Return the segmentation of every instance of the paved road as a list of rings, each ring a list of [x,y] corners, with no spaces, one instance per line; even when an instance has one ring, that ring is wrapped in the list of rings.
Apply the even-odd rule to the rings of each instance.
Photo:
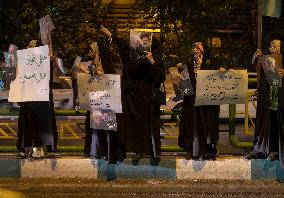
[[[247,197],[252,198],[284,198],[284,184],[277,181],[243,181],[201,180],[184,180],[180,181],[168,180],[121,180],[109,182],[101,180],[59,179],[55,180],[49,179],[26,179],[22,180],[10,179],[2,179],[0,182],[0,188],[5,189],[22,192],[26,197],[33,198],[71,198],[75,197],[86,198],[108,197],[119,198],[131,198],[135,197],[140,198],[154,198],[161,197],[174,198],[179,197],[220,198],[243,198]],[[0,189],[0,198],[2,198],[1,193]]]

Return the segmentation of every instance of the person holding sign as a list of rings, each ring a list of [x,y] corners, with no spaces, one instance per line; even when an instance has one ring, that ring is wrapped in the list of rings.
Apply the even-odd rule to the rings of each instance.
[[[18,133],[17,148],[20,153],[18,157],[37,159],[42,158],[47,155],[47,151],[56,151],[57,138],[57,134],[51,90],[49,90],[50,86],[50,65],[47,46],[36,47],[36,43],[34,39],[33,41],[29,43],[28,48],[17,52],[19,57],[18,66],[18,72],[16,80],[13,81],[13,85],[9,93],[9,100],[19,102],[20,108],[18,123]],[[31,86],[41,87],[33,93],[31,93]]]
[[[120,141],[125,145],[127,151],[136,153],[132,160],[133,164],[136,165],[142,157],[150,157],[153,164],[157,164],[160,159],[161,150],[160,133],[160,105],[158,101],[154,101],[152,97],[153,89],[159,89],[160,85],[165,79],[164,64],[162,60],[162,55],[160,43],[156,37],[152,36],[151,51],[141,50],[140,46],[138,51],[136,46],[139,46],[139,39],[134,36],[130,35],[131,41],[135,41],[132,44],[127,42],[123,39],[118,38],[102,26],[101,31],[115,43],[119,48],[119,53],[123,63],[122,78],[122,112],[123,110],[122,118],[118,123],[118,129]],[[135,46],[131,45],[135,42]]]
[[[208,48],[204,46],[200,41],[194,44],[192,49],[193,53],[191,60],[188,60],[186,64],[187,65],[194,92],[194,95],[190,95],[184,96],[183,104],[181,114],[180,126],[178,143],[180,147],[185,149],[187,153],[186,158],[189,159],[194,158],[192,159],[205,160],[210,159],[214,160],[216,156],[217,150],[216,148],[219,136],[219,119],[220,105],[212,105],[194,106],[195,101],[196,89],[196,74],[198,70],[218,70],[218,68],[220,72],[224,72],[227,70],[223,67],[217,67],[212,61]]]
[[[114,71],[111,64],[107,64],[108,62],[105,58],[110,59],[99,52],[100,43],[94,42],[91,46],[92,50],[89,54],[93,60],[92,61],[88,68],[88,74],[78,74],[78,80],[79,90],[78,88],[80,106],[83,104],[82,94],[83,88],[85,85],[89,91],[85,90],[88,96],[88,109],[86,117],[85,126],[86,135],[85,136],[84,155],[93,157],[96,164],[98,159],[104,158],[111,165],[115,164],[119,161],[123,161],[124,157],[122,153],[121,155],[118,139],[116,117],[118,110],[113,107],[114,94],[107,88],[111,88],[115,89],[117,85],[120,92],[120,76],[116,75],[113,75]],[[112,80],[107,80],[108,76],[112,76]],[[82,76],[88,76],[88,79],[80,77]],[[114,76],[116,76],[116,80],[114,80]],[[83,79],[85,83],[81,83]],[[103,88],[99,86],[105,86]]]
[[[280,40],[273,40],[270,44],[269,50],[271,55],[262,55],[262,51],[258,49],[255,53],[253,60],[253,64],[255,64],[257,68],[256,69],[258,72],[257,103],[256,122],[253,146],[253,150],[249,154],[245,156],[245,159],[251,159],[266,158],[271,161],[279,159],[279,155],[281,158],[281,163],[284,164],[284,136],[284,125],[283,121],[284,111],[284,100],[283,77],[284,72],[282,62],[282,57],[280,53],[280,47],[281,43]]]

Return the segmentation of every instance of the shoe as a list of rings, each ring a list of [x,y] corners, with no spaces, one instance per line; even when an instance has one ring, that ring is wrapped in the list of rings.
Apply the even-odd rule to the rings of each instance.
[[[42,149],[42,147],[34,147],[33,150],[33,154],[32,152],[31,157],[36,158],[34,159],[39,159],[44,157],[43,147]]]
[[[25,152],[21,152],[19,153],[14,157],[17,159],[23,159],[27,158],[27,154]]]
[[[259,159],[260,157],[258,156],[260,156],[259,152],[255,151],[251,151],[250,153],[244,156],[244,159],[248,160],[255,159]]]
[[[62,154],[54,153],[50,153],[47,155],[45,155],[45,157],[50,159],[61,158],[62,156]]]
[[[267,158],[268,161],[274,161],[279,159],[279,157],[278,152],[271,152]]]
[[[203,160],[210,160],[215,161],[216,159],[216,154],[212,153],[208,153],[203,156]]]
[[[187,154],[183,157],[187,160],[193,159],[192,158],[192,154],[190,153],[185,153]]]
[[[90,158],[92,156],[89,154],[85,154],[84,152],[83,157],[86,158]]]
[[[160,156],[155,156],[157,157],[151,157],[150,160],[150,164],[153,166],[158,166],[161,160]]]
[[[192,160],[199,161],[205,161],[206,160],[204,156],[194,156],[193,155]]]
[[[142,154],[138,154],[138,153],[134,155],[132,159],[132,164],[136,166],[136,164],[137,166],[139,162],[142,157]]]

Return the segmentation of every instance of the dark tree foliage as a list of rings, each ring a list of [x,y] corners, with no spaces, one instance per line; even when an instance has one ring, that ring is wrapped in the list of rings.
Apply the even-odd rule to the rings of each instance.
[[[72,65],[76,55],[85,56],[90,49],[89,45],[95,41],[102,40],[101,35],[98,30],[98,26],[115,3],[113,2],[103,6],[96,1],[90,0],[27,0],[0,0],[0,41],[1,45],[0,51],[7,51],[9,44],[13,43],[19,46],[19,50],[26,47],[30,40],[35,39],[40,40],[39,26],[38,19],[47,15],[50,15],[56,28],[52,33],[53,47],[56,55],[64,59],[64,63],[67,67]],[[105,45],[101,45],[102,47],[106,47]],[[104,49],[105,52],[108,49]]]
[[[161,40],[163,45],[166,62],[171,65],[184,60],[191,55],[191,47],[194,42],[198,41],[202,41],[210,46],[212,37],[220,37],[222,41],[222,48],[211,48],[220,65],[248,68],[251,66],[250,61],[253,54],[256,48],[257,36],[257,11],[256,0],[168,0],[136,0],[132,7],[133,11],[129,13],[129,20],[134,19],[138,15],[139,20],[144,22],[140,28],[161,28]],[[103,4],[98,0],[0,0],[0,51],[6,51],[10,43],[18,45],[20,49],[25,47],[30,40],[35,39],[40,39],[38,19],[48,14],[50,15],[56,28],[52,33],[53,43],[54,50],[57,56],[63,58],[66,66],[71,66],[74,60],[76,55],[85,56],[89,50],[89,46],[93,41],[107,42],[98,30],[99,25],[101,24],[113,30],[118,30],[121,36],[126,37],[129,29],[135,26],[133,22],[118,26],[117,20],[105,20],[110,15],[115,7],[116,0],[108,1],[111,3]],[[264,45],[267,49],[268,42],[273,38],[281,38],[283,22],[283,17],[276,19],[269,17],[263,17],[263,25]],[[110,47],[106,43],[99,46],[104,47],[103,51],[112,54],[114,61],[118,61],[117,56],[114,56],[116,49]]]
[[[168,0],[140,0],[137,4],[136,9],[140,11],[144,18],[150,21],[154,20],[156,24],[162,28],[164,47],[164,52],[168,61],[174,63],[185,60],[192,53],[191,48],[192,44],[197,41],[202,41],[210,46],[210,38],[219,37],[222,39],[222,48],[212,48],[213,53],[218,59],[219,64],[222,65],[246,68],[250,66],[250,58],[256,47],[256,37],[255,30],[257,21],[255,21],[257,15],[254,14],[256,1],[236,0],[178,0],[174,1]],[[238,29],[243,30],[238,32]]]

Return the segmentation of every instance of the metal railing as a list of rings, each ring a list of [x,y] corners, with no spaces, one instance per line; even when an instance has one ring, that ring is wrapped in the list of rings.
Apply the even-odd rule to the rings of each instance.
[[[235,134],[236,122],[236,114],[245,114],[244,135],[251,135],[254,133],[249,131],[249,122],[252,124],[253,128],[255,127],[252,119],[249,114],[249,102],[251,102],[256,109],[256,105],[252,99],[254,96],[254,92],[248,92],[245,105],[245,112],[236,112],[236,104],[229,104],[229,140],[232,145],[239,148],[243,148],[247,149],[252,147],[252,142],[243,142],[238,139]],[[79,120],[58,120],[57,123],[58,129],[59,139],[64,140],[81,140],[83,136],[84,132],[83,126],[85,121]],[[17,135],[16,129],[17,123],[9,121],[0,122],[0,139],[15,139]],[[85,116],[87,112],[86,110],[61,110],[55,109],[55,116]],[[175,122],[170,123],[163,123],[162,127],[165,133],[161,138],[164,139],[175,139],[178,137],[175,135],[170,135],[164,127],[174,127],[179,125]],[[11,109],[0,109],[0,116],[18,116],[18,109],[13,108]],[[83,146],[59,146],[59,151],[71,151],[75,150],[79,151],[83,150]],[[175,152],[184,151],[178,146],[162,146],[162,151],[167,152]],[[161,115],[180,115],[180,109],[174,109],[172,110],[161,110]],[[256,83],[256,79],[249,79],[249,83]],[[4,146],[0,146],[0,150],[5,150]],[[81,133],[81,135],[77,132],[78,128]],[[74,129],[76,126],[77,130]]]

